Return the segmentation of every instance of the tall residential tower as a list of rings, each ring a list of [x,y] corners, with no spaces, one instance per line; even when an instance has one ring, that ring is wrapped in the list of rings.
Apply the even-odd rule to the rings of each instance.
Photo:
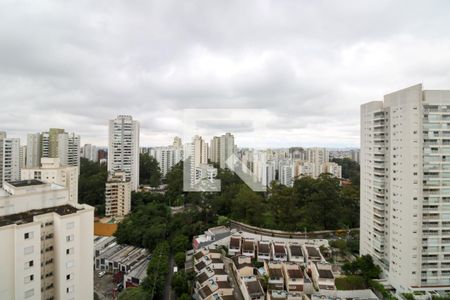
[[[111,174],[117,171],[121,171],[125,173],[126,179],[131,182],[131,191],[137,191],[139,184],[139,123],[130,116],[124,115],[120,115],[115,119],[109,121],[108,169],[108,172]]]
[[[400,292],[411,290],[450,290],[450,91],[423,90],[421,85],[416,85],[384,96],[384,100],[367,103],[361,106],[361,173],[360,254],[370,254],[383,269],[385,278]]]

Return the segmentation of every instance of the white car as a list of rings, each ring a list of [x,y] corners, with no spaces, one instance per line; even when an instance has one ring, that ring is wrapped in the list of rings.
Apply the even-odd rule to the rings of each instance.
[[[98,273],[98,277],[100,278],[104,276],[106,273],[106,271],[102,271]]]

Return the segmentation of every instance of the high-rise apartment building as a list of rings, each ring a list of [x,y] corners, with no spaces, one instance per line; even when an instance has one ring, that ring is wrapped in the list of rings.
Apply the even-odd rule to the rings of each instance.
[[[184,154],[184,149],[180,147],[169,146],[165,147],[156,147],[150,149],[149,154],[154,157],[157,161],[159,165],[161,173],[164,178],[170,170],[178,163],[183,160]]]
[[[21,180],[29,180],[34,179],[39,180],[43,182],[53,184],[51,183],[57,184],[63,186],[68,189],[69,193],[69,203],[78,203],[78,168],[74,166],[61,166],[59,158],[42,158],[41,161],[40,167],[30,168],[25,168],[21,169]]]
[[[16,138],[7,138],[5,132],[0,139],[0,187],[2,187],[3,183],[9,181],[15,181],[20,179],[20,166],[21,162],[20,158],[20,139]]]
[[[216,136],[211,139],[210,144],[209,155],[209,159],[214,163],[219,163],[220,161],[220,137],[219,137]]]
[[[134,192],[138,189],[139,183],[139,123],[133,120],[131,116],[121,115],[115,119],[109,121],[109,134],[108,157],[108,172],[111,174],[118,171],[122,171],[126,174],[126,179],[131,182],[131,188]]]
[[[183,140],[179,137],[178,136],[174,137],[174,140],[172,146],[175,148],[181,148],[183,146],[182,141]]]
[[[89,144],[85,144],[82,149],[82,157],[91,161],[96,162],[98,161],[98,149],[95,145]]]
[[[37,167],[39,167],[40,163],[40,158],[42,157],[41,150],[41,134],[39,133],[34,133],[32,134],[28,134],[27,137],[27,148],[26,163],[26,167],[32,168]]]
[[[59,139],[59,135],[65,133],[65,130],[63,129],[55,128],[51,128],[49,129],[49,133],[48,144],[49,142],[48,149],[49,149],[48,153],[49,157],[53,158],[58,157],[59,151],[58,147]]]
[[[123,172],[115,172],[114,174],[110,174],[106,183],[105,194],[105,216],[124,216],[130,212],[131,208],[131,186],[130,182],[126,178],[126,174]]]
[[[399,293],[409,290],[450,290],[450,122],[450,91],[434,90],[423,90],[421,85],[416,85],[384,96],[383,101],[372,101],[361,106],[361,148],[360,152],[361,172],[360,254],[370,254],[383,269],[384,275]]]
[[[59,185],[46,183],[36,180],[6,182],[4,186],[0,191],[0,238],[2,245],[0,252],[0,299],[10,300],[21,299],[93,299],[93,226],[94,208],[87,205],[70,203],[67,189]]]
[[[315,147],[313,148],[307,148],[306,151],[306,161],[314,164],[314,177],[315,177],[319,176],[322,172],[321,167],[321,165],[327,162],[329,162],[329,153],[328,149],[324,148],[319,148]]]
[[[223,168],[227,168],[227,166],[226,161],[231,157],[234,155],[235,147],[234,140],[234,136],[229,133],[225,133],[227,134],[221,136],[220,139],[220,154],[219,152],[220,158],[219,156],[220,162],[220,168],[225,169]]]
[[[73,166],[80,167],[80,136],[73,133],[64,133],[66,132],[58,134],[57,156],[51,156],[59,158],[60,162],[62,166]]]

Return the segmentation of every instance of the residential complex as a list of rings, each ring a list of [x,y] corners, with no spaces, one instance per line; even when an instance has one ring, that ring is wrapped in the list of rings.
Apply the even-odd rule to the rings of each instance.
[[[120,115],[115,119],[109,121],[109,133],[108,156],[108,172],[111,173],[118,171],[124,172],[127,180],[131,181],[131,191],[137,191],[139,184],[139,123],[130,116],[126,115]]]
[[[194,251],[186,257],[186,270],[193,270],[196,274],[196,279],[194,291],[196,299],[216,299],[212,295],[217,294],[222,297],[232,297],[238,287],[243,298],[247,300],[258,299],[262,300],[269,299],[302,300],[314,293],[335,290],[335,276],[331,265],[326,262],[319,249],[319,245],[311,241],[292,239],[275,238],[271,236],[261,236],[247,232],[234,232],[224,226],[211,228],[202,236],[198,236],[193,238]],[[267,292],[263,287],[261,281],[267,280]],[[262,268],[255,267],[259,262],[264,264]],[[229,287],[225,282],[231,282],[234,290]],[[224,265],[231,265],[231,268],[224,268]]]
[[[0,298],[6,300],[11,299],[93,299],[93,271],[92,264],[93,242],[93,221],[94,209],[87,205],[70,202],[68,189],[60,185],[47,183],[34,179],[30,180],[6,182],[0,192],[0,239],[2,243],[0,250],[0,263],[2,267],[0,274]]]
[[[385,278],[399,292],[419,290],[450,290],[450,188],[450,159],[450,91],[436,90],[423,90],[421,85],[417,85],[386,95],[382,101],[372,101],[361,106],[361,173],[360,254],[370,254],[383,269]]]

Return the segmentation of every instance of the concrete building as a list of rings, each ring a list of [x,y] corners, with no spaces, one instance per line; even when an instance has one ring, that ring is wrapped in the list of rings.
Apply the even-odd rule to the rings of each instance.
[[[294,168],[292,164],[288,163],[281,165],[279,171],[279,180],[281,184],[288,186],[292,186],[294,181]]]
[[[82,157],[89,160],[94,162],[98,162],[98,150],[97,146],[90,144],[85,144],[82,149]]]
[[[66,133],[64,132],[59,134],[58,133],[57,156],[50,156],[53,157],[58,157],[62,166],[74,166],[79,168],[80,164],[80,136],[73,133]]]
[[[450,290],[450,285],[450,238],[450,191],[448,187],[450,183],[450,130],[448,126],[450,118],[450,91],[438,90],[423,90],[420,84],[384,96],[383,101],[372,101],[361,106],[361,175],[360,254],[370,254],[382,268],[386,279],[399,292],[422,290]]]
[[[209,159],[214,163],[219,163],[220,161],[220,137],[214,136],[210,142]]]
[[[149,154],[156,159],[158,163],[163,177],[165,177],[170,170],[178,163],[184,159],[184,148],[177,146],[168,146],[166,147],[156,147],[150,149]]]
[[[59,158],[42,158],[40,163],[41,167],[27,168],[21,169],[21,180],[29,180],[34,179],[42,181],[46,183],[55,184],[61,185],[68,189],[69,193],[69,202],[72,204],[78,203],[78,168],[74,166],[62,166],[60,162]]]
[[[332,162],[326,162],[321,165],[321,173],[327,173],[337,178],[342,178],[342,167],[336,163]]]
[[[126,178],[126,174],[123,172],[115,172],[114,174],[110,174],[106,183],[105,194],[105,216],[124,216],[130,212],[131,208],[131,183]]]
[[[220,143],[219,148],[220,146],[219,156],[219,160],[220,168],[223,169],[227,168],[226,161],[231,157],[234,155],[235,147],[234,141],[234,137],[231,133],[227,133],[224,135],[220,136]]]
[[[26,163],[26,167],[31,168],[39,167],[40,165],[40,158],[42,157],[41,150],[41,135],[42,134],[38,133],[27,134],[27,148]]]
[[[139,124],[137,121],[133,120],[131,116],[124,115],[120,115],[115,119],[109,121],[109,133],[108,156],[108,172],[112,173],[116,171],[123,171],[126,175],[126,179],[131,182],[131,190],[136,191],[139,186]]]
[[[93,224],[94,208],[87,205],[71,204],[68,197],[68,190],[61,186],[36,180],[7,182],[0,191],[0,239],[2,243],[0,250],[0,299],[91,299],[93,295]]]
[[[2,187],[3,183],[9,181],[15,181],[20,179],[20,162],[21,164],[20,155],[20,139],[16,138],[7,138],[6,134],[1,135],[5,137],[0,139],[0,187]]]

